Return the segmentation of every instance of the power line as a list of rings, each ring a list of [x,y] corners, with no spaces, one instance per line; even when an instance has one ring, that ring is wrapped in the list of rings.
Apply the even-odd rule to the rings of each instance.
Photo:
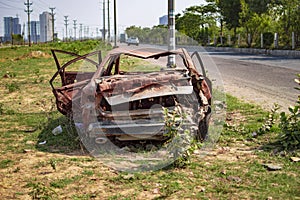
[[[74,40],[76,40],[76,32],[77,26],[76,28],[77,24],[76,25],[77,20],[73,20],[74,30]]]
[[[48,8],[51,10],[52,24],[52,37],[53,43],[55,39],[54,34],[55,36],[54,29],[54,24],[55,18],[54,20],[55,13],[54,12],[55,8],[53,7]]]
[[[41,5],[43,4],[45,7],[49,7],[49,4],[41,0],[36,1]]]
[[[14,6],[1,2],[0,3],[1,4],[4,6],[9,7],[7,8],[18,9],[22,9],[22,8]]]
[[[24,10],[21,8],[15,8],[1,7],[0,5],[0,9],[11,10],[17,10],[15,9],[20,10]]]
[[[109,3],[110,5],[110,0],[108,0],[107,5],[108,19],[108,42],[110,42],[110,7]]]
[[[79,39],[82,40],[82,32],[83,24],[81,22],[80,26],[79,35]]]
[[[65,20],[64,19],[65,23],[64,26],[65,24],[66,34],[66,41],[68,38],[68,28],[67,30],[68,24],[68,16],[64,16]]]
[[[6,1],[10,3],[12,2],[20,4],[18,3],[20,3],[19,0],[3,0],[1,1]]]
[[[106,36],[105,38],[106,32],[105,27],[106,29],[105,22],[105,0],[103,0],[103,33],[102,31],[103,36],[103,40],[105,43]]]
[[[32,2],[29,2],[29,0],[26,1],[28,2],[23,4],[27,7],[27,10],[24,11],[27,13],[28,17],[28,38],[29,46],[31,46],[30,31],[30,13],[34,10],[30,10],[30,6],[32,6]]]
[[[114,0],[114,48],[118,47],[117,46],[117,27],[116,12],[116,0]]]

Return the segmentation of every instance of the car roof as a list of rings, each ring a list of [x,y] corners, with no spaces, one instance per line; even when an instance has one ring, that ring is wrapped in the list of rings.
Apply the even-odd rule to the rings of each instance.
[[[163,56],[165,56],[182,53],[182,52],[180,49],[176,50],[170,50],[172,51],[162,49],[152,48],[138,48],[140,49],[128,50],[117,50],[116,54],[117,53],[132,56],[141,58],[145,59],[150,58],[155,58]]]

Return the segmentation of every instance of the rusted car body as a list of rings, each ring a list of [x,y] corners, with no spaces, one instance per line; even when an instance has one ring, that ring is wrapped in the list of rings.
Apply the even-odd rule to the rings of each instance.
[[[170,113],[179,107],[188,115],[189,120],[186,120],[186,126],[196,126],[195,134],[197,139],[204,139],[207,133],[209,119],[211,112],[211,84],[209,80],[205,75],[204,69],[195,65],[194,59],[201,59],[197,53],[192,56],[184,49],[169,51],[158,49],[146,49],[129,50],[116,49],[112,51],[102,60],[100,51],[81,56],[76,54],[57,50],[52,50],[53,55],[57,66],[57,70],[50,82],[56,101],[57,109],[63,114],[73,119],[75,123],[80,124],[83,131],[87,136],[94,138],[100,143],[105,142],[107,137],[113,137],[119,140],[164,140],[166,136],[166,126],[164,109],[167,109]],[[95,66],[95,72],[67,71],[68,66],[82,60]],[[57,52],[74,56],[74,58],[62,65],[58,61]],[[166,67],[168,56],[174,56],[176,60],[176,68],[170,68]],[[59,76],[61,80],[61,85],[55,86],[54,81]],[[90,59],[90,57],[97,55],[99,59]]]

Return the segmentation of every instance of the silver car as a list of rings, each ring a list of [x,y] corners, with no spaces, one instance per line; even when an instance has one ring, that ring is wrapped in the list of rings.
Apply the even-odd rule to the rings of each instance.
[[[139,44],[139,39],[136,37],[129,37],[126,42],[128,45],[128,46],[133,45],[134,45],[138,46]]]

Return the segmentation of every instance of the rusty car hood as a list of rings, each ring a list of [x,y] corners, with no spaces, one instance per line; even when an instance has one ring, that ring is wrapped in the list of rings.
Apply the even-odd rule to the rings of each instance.
[[[95,79],[95,82],[98,87],[98,92],[101,93],[110,105],[115,105],[131,101],[135,101],[137,100],[157,97],[162,96],[174,95],[185,94],[193,94],[193,87],[190,83],[188,79],[190,78],[185,70],[165,70],[167,71],[155,72],[146,74],[134,75],[117,75],[105,78]]]

